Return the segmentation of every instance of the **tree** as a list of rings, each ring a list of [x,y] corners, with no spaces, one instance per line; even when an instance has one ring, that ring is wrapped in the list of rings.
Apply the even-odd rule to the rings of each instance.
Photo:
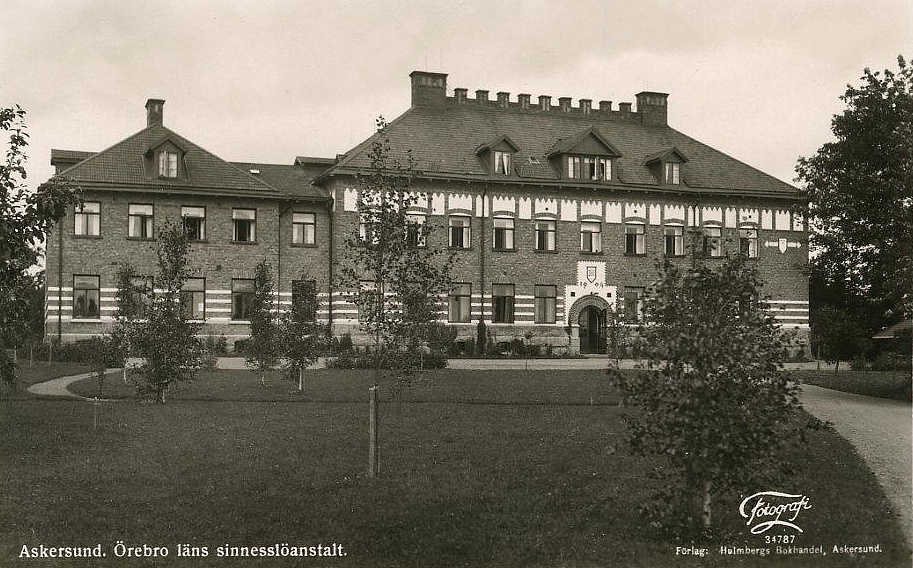
[[[913,69],[899,55],[897,71],[872,72],[866,67],[859,86],[848,85],[840,99],[846,103],[847,109],[833,117],[831,125],[835,140],[822,145],[813,156],[800,158],[796,169],[807,204],[804,211],[813,224],[812,245],[817,253],[815,266],[820,278],[846,285],[849,294],[867,299],[868,311],[880,315],[888,310],[889,317],[871,322],[872,329],[913,314],[913,296],[909,287],[913,279],[913,124]]]
[[[419,203],[420,197],[408,189],[417,173],[410,150],[401,158],[392,155],[385,120],[381,116],[377,121],[377,131],[368,154],[371,163],[366,173],[357,175],[359,228],[345,240],[344,262],[340,271],[342,285],[351,290],[358,308],[362,329],[371,337],[374,360],[373,393],[381,382],[384,367],[393,369],[399,381],[408,375],[421,355],[422,340],[431,334],[442,306],[441,298],[449,292],[452,255],[446,255],[440,247],[425,246],[433,227],[409,212]],[[371,438],[371,453],[376,456],[376,438]],[[376,473],[376,460],[369,471],[372,476]]]
[[[0,257],[2,264],[0,271],[0,347],[7,345],[28,334],[29,316],[35,281],[27,271],[38,263],[42,245],[51,226],[63,218],[68,207],[78,202],[80,190],[65,179],[54,177],[34,191],[29,190],[26,184],[27,177],[25,148],[28,144],[28,134],[25,124],[25,111],[17,106],[12,108],[0,108],[0,131],[7,140],[4,159],[0,164]],[[15,383],[15,364],[4,349],[0,348],[0,379],[10,387]]]
[[[285,373],[290,376],[297,376],[298,386],[298,393],[305,393],[305,370],[316,361],[325,350],[328,343],[329,331],[327,324],[318,322],[316,317],[317,299],[315,282],[302,275],[298,280],[293,282],[292,304],[290,309],[283,314],[279,323],[279,344]]]
[[[136,270],[129,262],[119,264],[116,273],[116,291],[115,296],[117,308],[115,315],[115,323],[111,334],[112,340],[120,345],[118,353],[122,355],[123,377],[125,384],[127,380],[127,360],[132,349],[133,336],[136,334],[142,312],[147,300],[145,287],[138,289],[135,284],[138,277]]]
[[[266,375],[277,365],[279,356],[278,331],[277,322],[274,313],[274,283],[270,264],[266,260],[262,260],[255,265],[253,289],[247,308],[247,317],[250,322],[250,339],[245,349],[246,361],[247,366],[258,371],[260,376],[261,386],[266,386]]]
[[[801,430],[790,423],[798,408],[797,389],[779,369],[787,354],[787,342],[764,302],[759,301],[761,285],[756,270],[738,256],[713,269],[697,263],[683,269],[666,262],[660,269],[659,279],[644,301],[645,324],[638,329],[642,339],[639,346],[648,362],[642,372],[609,371],[615,384],[620,388],[622,405],[636,407],[639,411],[627,416],[629,446],[635,454],[660,454],[671,466],[663,480],[666,484],[647,509],[656,522],[681,529],[689,528],[710,529],[713,498],[728,491],[755,487],[777,473],[777,459],[770,459]]]
[[[190,245],[181,227],[170,221],[166,221],[158,232],[156,252],[159,271],[155,281],[158,292],[152,288],[146,288],[144,294],[146,301],[146,320],[138,323],[131,338],[138,355],[145,359],[138,370],[141,380],[137,384],[140,391],[155,393],[158,402],[164,403],[166,389],[177,383],[192,380],[202,364],[203,346],[197,336],[201,325],[189,321],[180,302],[181,289],[189,276],[188,261]]]
[[[816,347],[818,351],[818,359],[822,354],[826,361],[835,363],[835,372],[839,371],[839,365],[841,358],[845,360],[855,358],[860,348],[860,338],[866,338],[868,334],[851,314],[844,310],[828,305],[824,305],[814,313],[811,323],[815,331]]]

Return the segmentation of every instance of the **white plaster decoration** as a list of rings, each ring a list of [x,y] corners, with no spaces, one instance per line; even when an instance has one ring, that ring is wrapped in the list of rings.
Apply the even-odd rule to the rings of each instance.
[[[789,211],[781,210],[777,210],[775,214],[774,221],[774,230],[790,230],[790,216]]]
[[[580,205],[580,216],[583,217],[588,216],[593,217],[602,218],[602,204],[600,201],[590,200],[583,200]]]
[[[702,216],[701,223],[704,224],[713,223],[717,223],[722,224],[723,220],[722,215],[722,207],[702,207]]]
[[[428,198],[427,193],[419,191],[413,191],[409,193],[409,197],[414,200],[412,204],[409,207],[410,210],[421,210],[427,213],[428,205]]]
[[[724,223],[725,227],[729,228],[733,228],[737,226],[736,215],[736,209],[730,207],[725,209]]]
[[[696,224],[695,214],[694,207],[687,207],[687,213],[686,226],[695,226]]]
[[[521,219],[527,220],[531,218],[531,200],[527,197],[523,197],[518,200],[518,217]]]
[[[557,217],[558,213],[558,205],[556,199],[548,199],[536,198],[534,202],[534,214],[537,216],[545,214]]]
[[[446,213],[445,200],[445,195],[441,193],[433,193],[431,201],[431,215],[443,215]]]
[[[632,217],[646,218],[647,215],[646,210],[646,204],[642,203],[625,203],[624,216],[625,220]]]
[[[345,188],[344,193],[344,210],[348,212],[352,212],[357,211],[357,204],[358,194],[356,189],[350,188]]]
[[[472,195],[460,194],[449,194],[448,199],[448,210],[458,209],[472,211],[473,207]]]
[[[739,212],[739,220],[738,218],[740,224],[752,224],[757,225],[759,222],[759,213],[757,209],[740,209]]]
[[[664,206],[664,220],[675,220],[683,222],[687,221],[686,220],[686,214],[685,207],[681,205],[668,205],[668,204]]]
[[[513,217],[516,213],[516,203],[514,197],[496,196],[492,196],[492,211],[496,213],[499,212],[508,212]]]
[[[773,219],[772,212],[766,209],[761,211],[761,228],[767,230],[773,230]]]
[[[794,214],[792,221],[792,230],[795,231],[800,231],[800,232],[804,230],[804,220],[802,216],[798,214]]]
[[[649,225],[660,225],[661,211],[660,205],[656,204],[652,204],[649,208]]]
[[[561,200],[561,204],[560,219],[563,221],[577,221],[577,204],[576,200]]]
[[[606,222],[620,224],[622,221],[622,207],[621,203],[617,202],[607,202],[605,210],[605,218]]]
[[[568,322],[569,312],[574,303],[584,297],[595,295],[603,299],[612,307],[616,306],[617,292],[617,287],[607,285],[605,281],[606,273],[606,263],[602,261],[577,261],[577,283],[565,285],[563,306],[561,310],[563,319],[566,323],[573,325],[578,322]]]

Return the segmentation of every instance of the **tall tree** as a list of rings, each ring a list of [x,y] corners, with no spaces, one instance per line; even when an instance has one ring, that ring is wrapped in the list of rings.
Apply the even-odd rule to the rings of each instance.
[[[0,259],[2,263],[0,270],[0,348],[26,335],[29,325],[30,297],[34,291],[34,279],[27,271],[38,263],[45,238],[50,227],[64,217],[68,207],[78,202],[79,190],[66,180],[54,177],[34,191],[30,191],[25,183],[27,178],[25,149],[28,144],[28,135],[25,123],[25,111],[18,106],[10,108],[0,108],[0,132],[5,140],[5,156],[0,165]],[[0,379],[9,386],[15,383],[15,365],[4,349],[0,349]]]
[[[824,144],[813,156],[800,158],[796,170],[808,202],[806,213],[816,229],[812,236],[812,244],[818,254],[814,266],[820,278],[845,285],[847,293],[867,299],[868,311],[881,315],[888,310],[888,318],[870,323],[875,326],[913,314],[913,295],[909,286],[913,279],[913,132],[913,69],[899,55],[897,71],[872,72],[866,67],[859,86],[849,86],[840,98],[848,106],[842,113],[833,117],[831,125],[835,140]]]
[[[277,319],[274,313],[275,304],[274,297],[274,282],[270,264],[264,260],[257,262],[254,272],[254,288],[247,307],[247,318],[250,322],[250,338],[245,350],[246,362],[247,366],[259,372],[261,385],[266,387],[266,375],[277,365],[279,358],[279,341]]]
[[[329,328],[326,324],[318,321],[316,315],[317,305],[316,283],[303,274],[293,283],[292,306],[281,317],[279,323],[279,342],[285,373],[290,376],[297,376],[298,392],[303,394],[305,389],[305,370],[322,355],[328,343]]]

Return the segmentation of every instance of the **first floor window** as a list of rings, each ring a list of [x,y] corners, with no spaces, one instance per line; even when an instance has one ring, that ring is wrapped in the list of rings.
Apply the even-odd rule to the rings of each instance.
[[[180,299],[184,317],[191,320],[205,320],[205,278],[188,278],[185,282],[181,290]]]
[[[450,323],[467,323],[471,321],[471,283],[453,283],[450,293],[449,300],[449,314],[448,318]]]
[[[551,220],[540,220],[535,222],[535,230],[536,234],[535,247],[537,251],[555,251],[556,222]]]
[[[231,285],[232,320],[244,321],[249,320],[249,311],[254,292],[254,279],[233,279]]]
[[[292,310],[298,321],[311,322],[316,321],[317,302],[316,291],[316,280],[296,280],[292,282]]]
[[[153,278],[140,276],[131,278],[130,285],[130,292],[132,303],[136,310],[135,317],[142,319],[147,318],[151,304],[151,299],[149,294],[153,291]]]
[[[128,237],[132,238],[147,239],[153,238],[154,220],[153,205],[135,204],[128,204]]]
[[[82,205],[77,205],[74,209],[74,234],[78,236],[98,236],[100,233],[100,202],[83,202]]]
[[[449,221],[449,246],[453,248],[468,249],[471,245],[471,236],[470,217],[466,216],[450,216]]]
[[[664,253],[666,257],[681,256],[684,254],[683,249],[683,227],[679,226],[666,226],[664,229]]]
[[[590,253],[597,253],[601,252],[601,222],[581,222],[581,240],[580,251]]]
[[[426,216],[423,214],[410,214],[406,216],[407,227],[406,230],[406,238],[408,246],[417,247],[422,247],[426,246],[426,230],[425,226]]]
[[[625,322],[629,323],[638,323],[642,321],[644,287],[626,287],[624,293]]]
[[[293,213],[292,240],[292,244],[315,245],[315,240],[316,217],[314,213]]]
[[[100,277],[96,275],[74,275],[73,294],[73,318],[78,319],[100,319]]]
[[[718,227],[703,227],[703,252],[705,256],[714,257],[722,257],[721,234],[721,229]]]
[[[493,218],[494,231],[493,248],[496,250],[514,250],[514,218]]]
[[[536,285],[534,288],[534,297],[535,323],[551,324],[556,322],[556,308],[557,288],[553,285]]]
[[[492,323],[514,323],[514,284],[492,284]]]
[[[739,249],[741,254],[749,258],[757,258],[758,254],[758,241],[757,230],[753,229],[739,229]]]
[[[238,242],[256,242],[256,210],[252,209],[232,209],[233,231],[233,241]]]
[[[625,227],[625,255],[640,255],[645,254],[645,229],[643,224],[627,224]]]
[[[201,241],[205,240],[205,222],[206,212],[205,207],[181,206],[181,212],[182,226],[187,239],[191,241]]]

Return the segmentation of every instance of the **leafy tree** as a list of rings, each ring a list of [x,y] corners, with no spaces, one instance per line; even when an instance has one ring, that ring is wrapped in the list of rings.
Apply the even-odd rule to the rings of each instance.
[[[811,324],[815,332],[815,337],[819,358],[822,354],[826,361],[835,363],[835,372],[839,370],[840,359],[852,359],[858,354],[860,347],[859,339],[867,337],[867,331],[859,325],[856,318],[845,310],[828,305],[824,305],[813,313]]]
[[[722,494],[756,487],[778,472],[776,459],[770,459],[802,429],[790,425],[798,406],[797,389],[779,369],[787,354],[787,340],[760,298],[761,285],[755,268],[746,266],[743,256],[736,256],[713,268],[695,263],[690,267],[677,267],[668,262],[662,266],[657,282],[644,301],[645,320],[650,323],[639,328],[642,341],[638,344],[648,362],[641,372],[610,371],[614,383],[621,389],[623,405],[636,407],[639,411],[627,416],[629,448],[638,455],[656,454],[664,457],[672,467],[663,469],[665,485],[645,511],[666,528],[709,530],[713,498]]]
[[[266,387],[266,375],[277,366],[279,358],[278,328],[274,310],[275,306],[273,289],[274,283],[270,264],[262,259],[255,267],[254,274],[254,289],[247,307],[247,317],[250,322],[250,339],[245,350],[247,366],[259,372],[261,385]]]
[[[126,361],[132,349],[133,336],[136,334],[143,308],[146,302],[145,297],[145,289],[137,289],[135,283],[138,276],[134,267],[128,262],[119,264],[116,273],[116,291],[115,296],[117,308],[115,315],[115,323],[111,335],[112,340],[120,344],[117,353],[123,356],[120,363],[123,367],[123,374],[124,382],[127,382],[127,366]]]
[[[849,295],[866,298],[868,311],[880,314],[890,310],[889,318],[869,323],[872,329],[898,319],[900,315],[913,316],[913,296],[909,287],[913,279],[913,131],[913,68],[898,56],[898,71],[872,72],[866,67],[859,86],[848,86],[841,98],[847,105],[846,110],[832,118],[832,131],[836,140],[823,144],[813,156],[800,158],[797,167],[797,180],[804,183],[804,195],[808,202],[805,212],[813,223],[812,245],[818,251],[815,266],[819,278],[844,285]]]
[[[27,174],[25,149],[28,144],[28,135],[25,124],[25,111],[18,106],[11,108],[0,107],[0,133],[6,138],[4,159],[0,163],[0,257],[2,264],[0,271],[0,347],[10,344],[17,344],[19,338],[28,336],[36,280],[26,272],[38,263],[45,238],[50,227],[64,217],[68,207],[78,202],[79,190],[66,180],[54,177],[33,192],[26,187]],[[0,349],[0,380],[11,387],[15,382],[15,364],[4,349]]]
[[[297,376],[299,394],[305,391],[305,370],[316,361],[328,348],[329,329],[327,325],[317,321],[316,315],[317,305],[316,285],[303,274],[293,286],[298,286],[299,290],[293,290],[293,302],[290,309],[283,314],[279,323],[279,343],[285,373],[290,376]]]
[[[176,383],[192,380],[202,364],[203,346],[197,336],[201,326],[188,320],[180,302],[180,291],[190,274],[188,267],[189,243],[181,227],[171,221],[166,221],[158,232],[156,249],[159,272],[155,281],[161,292],[150,289],[144,290],[147,300],[145,321],[139,322],[131,336],[133,346],[144,361],[138,370],[140,379],[137,384],[140,391],[155,393],[158,401],[164,403],[166,389]]]

